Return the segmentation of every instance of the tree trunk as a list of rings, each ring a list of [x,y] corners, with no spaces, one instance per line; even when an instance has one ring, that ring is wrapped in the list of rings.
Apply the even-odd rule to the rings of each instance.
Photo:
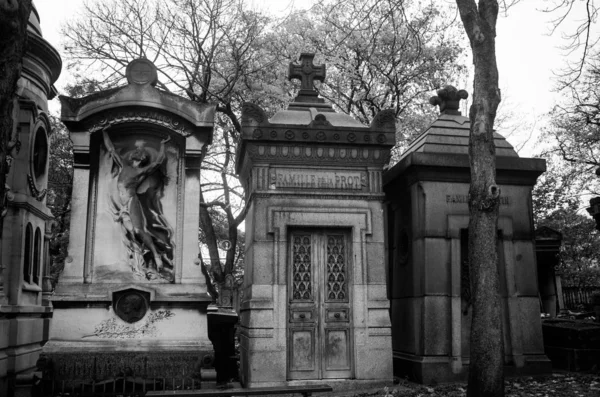
[[[27,25],[32,6],[32,0],[0,0],[0,241],[2,237],[3,219],[7,210],[7,201],[6,178],[10,168],[9,158],[11,150],[9,143],[13,129],[13,111],[16,94],[17,83],[21,73],[22,61],[26,48],[27,32]],[[4,287],[3,270],[6,266],[0,261],[0,305],[4,299]],[[2,253],[0,244],[0,259]]]
[[[467,397],[504,396],[504,355],[499,288],[497,234],[500,190],[496,184],[496,163],[493,133],[493,125],[500,98],[495,50],[496,23],[498,12],[498,3],[494,0],[480,0],[477,6],[473,0],[456,0],[464,27],[469,39],[473,53],[474,73],[473,101],[469,112],[471,124],[469,150],[471,177],[469,196],[470,221],[469,226],[469,255],[471,288],[473,299],[473,309],[470,345],[470,364]]]

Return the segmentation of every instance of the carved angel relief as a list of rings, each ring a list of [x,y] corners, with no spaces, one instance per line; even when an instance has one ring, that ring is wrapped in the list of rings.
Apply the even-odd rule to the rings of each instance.
[[[141,140],[135,141],[135,147],[116,148],[104,128],[103,132],[103,141],[111,162],[111,175],[116,182],[113,189],[109,191],[109,207],[114,221],[121,226],[122,240],[127,250],[127,262],[136,278],[151,280],[160,278],[172,282],[174,277],[173,272],[173,230],[164,215],[161,200],[163,196],[167,178],[162,169],[166,160],[165,145],[170,139],[161,140],[158,152]]]

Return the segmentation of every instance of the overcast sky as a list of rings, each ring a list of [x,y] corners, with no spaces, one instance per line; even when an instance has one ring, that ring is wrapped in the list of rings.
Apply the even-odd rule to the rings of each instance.
[[[555,33],[551,38],[548,34],[550,27],[550,17],[538,10],[542,4],[542,0],[525,0],[510,9],[508,16],[499,18],[497,29],[497,55],[504,106],[512,111],[522,127],[513,134],[501,131],[518,150],[528,138],[532,136],[527,145],[519,152],[521,156],[531,155],[536,136],[539,130],[545,123],[543,116],[551,110],[557,98],[557,94],[551,92],[554,85],[552,71],[563,65],[563,54],[557,47],[561,44],[560,33]],[[61,45],[60,25],[77,14],[83,2],[82,0],[35,0],[35,4],[40,16],[43,35],[61,54],[65,58]],[[269,11],[283,10],[290,5],[287,0],[253,0],[258,4],[268,7]],[[64,68],[56,86],[60,92],[70,77]],[[472,93],[472,81],[466,82],[449,82]],[[50,110],[58,112],[59,106],[53,103]],[[296,6],[310,3],[296,1]]]

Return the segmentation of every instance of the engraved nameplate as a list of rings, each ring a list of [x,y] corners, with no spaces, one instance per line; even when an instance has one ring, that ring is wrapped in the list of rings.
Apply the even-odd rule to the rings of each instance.
[[[458,195],[452,194],[454,195],[446,195],[446,203],[449,204],[468,204],[468,195]],[[500,200],[500,205],[506,206],[510,206],[510,198],[507,196],[502,196],[498,199]]]
[[[362,190],[367,187],[367,176],[365,172],[357,171],[335,171],[313,170],[283,169],[271,170],[271,184],[278,188],[318,189],[351,190]]]

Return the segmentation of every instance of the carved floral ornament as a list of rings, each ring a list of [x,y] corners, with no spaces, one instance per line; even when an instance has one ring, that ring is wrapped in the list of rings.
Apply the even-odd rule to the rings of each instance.
[[[94,132],[114,125],[126,123],[138,123],[140,122],[153,124],[171,130],[184,137],[192,136],[192,127],[190,123],[178,117],[174,117],[154,110],[131,110],[127,111],[123,111],[106,113],[93,119],[90,123],[89,131]]]
[[[378,163],[389,160],[386,158],[388,151],[370,147],[317,147],[301,146],[294,144],[277,146],[273,145],[259,145],[253,144],[248,146],[247,150],[251,157],[255,158],[259,157],[264,158],[298,160],[303,161],[307,159],[316,160],[340,161],[349,162],[376,162]]]
[[[387,143],[389,139],[387,135],[392,133],[382,133],[376,134],[368,130],[362,133],[358,132],[352,132],[348,133],[339,131],[334,132],[321,130],[315,131],[295,131],[287,128],[281,135],[288,141],[307,141],[311,139],[319,142],[332,141],[338,142],[346,140],[347,142],[354,143],[358,141],[368,144],[378,144],[382,145]],[[278,131],[274,129],[266,133],[260,128],[255,128],[249,136],[255,140],[272,139],[276,140],[281,138]]]

